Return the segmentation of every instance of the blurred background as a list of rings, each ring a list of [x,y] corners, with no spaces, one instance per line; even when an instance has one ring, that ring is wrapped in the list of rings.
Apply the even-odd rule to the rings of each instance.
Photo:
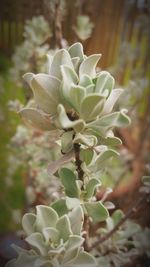
[[[25,125],[17,114],[18,109],[32,97],[31,92],[21,77],[26,72],[46,72],[46,54],[53,54],[59,47],[66,47],[77,41],[83,42],[85,54],[102,53],[102,57],[97,68],[110,71],[115,78],[117,87],[124,87],[124,92],[117,105],[129,110],[129,114],[132,120],[131,126],[125,129],[117,130],[116,135],[122,139],[123,144],[118,148],[121,156],[111,162],[102,178],[104,187],[113,187],[114,191],[110,197],[116,205],[126,211],[134,199],[138,198],[138,191],[142,175],[149,175],[150,171],[149,157],[150,119],[150,91],[149,87],[150,67],[150,51],[149,47],[150,27],[150,0],[79,0],[75,1],[63,0],[58,4],[53,0],[0,0],[0,7],[0,218],[0,254],[2,258],[10,257],[9,253],[3,249],[13,239],[18,238],[13,234],[21,228],[20,223],[22,215],[39,203],[46,204],[58,197],[56,192],[59,188],[59,181],[55,182],[49,178],[46,169],[48,162],[59,157],[59,148],[53,155],[50,150],[53,140],[49,140],[48,133],[42,133]],[[142,225],[148,226],[150,222],[148,217],[147,206],[136,215],[136,220]]]

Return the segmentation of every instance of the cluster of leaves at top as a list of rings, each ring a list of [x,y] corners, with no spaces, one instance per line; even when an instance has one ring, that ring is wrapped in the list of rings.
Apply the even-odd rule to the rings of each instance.
[[[83,52],[83,48],[80,43],[76,43],[67,49],[61,49],[56,52],[53,57],[48,54],[48,59],[49,69],[48,74],[38,73],[40,74],[26,73],[23,77],[33,91],[34,99],[28,103],[26,107],[20,110],[21,116],[29,123],[35,127],[45,131],[58,132],[57,138],[61,145],[62,154],[69,155],[67,160],[73,163],[70,168],[58,166],[49,170],[59,176],[64,189],[65,194],[63,198],[56,201],[49,206],[40,205],[36,207],[36,214],[28,213],[24,215],[22,222],[23,228],[27,235],[26,240],[32,250],[26,250],[16,247],[15,248],[19,255],[17,259],[10,261],[7,266],[15,267],[19,266],[54,267],[77,267],[81,266],[86,267],[98,266],[96,258],[84,250],[84,219],[88,217],[92,223],[97,223],[105,221],[109,218],[109,213],[104,200],[100,201],[96,201],[95,194],[97,188],[101,186],[100,176],[102,169],[107,165],[107,160],[113,156],[118,154],[112,147],[121,144],[121,140],[113,135],[113,127],[126,127],[130,122],[125,110],[113,112],[114,105],[122,92],[122,89],[114,89],[114,79],[108,72],[104,71],[96,72],[96,66],[101,56],[100,54],[95,54],[87,57]],[[65,160],[61,162],[61,165],[65,164]]]

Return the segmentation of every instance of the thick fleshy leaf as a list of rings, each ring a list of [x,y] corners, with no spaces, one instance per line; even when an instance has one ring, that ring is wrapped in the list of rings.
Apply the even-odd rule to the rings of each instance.
[[[80,107],[82,100],[85,96],[86,93],[85,88],[78,85],[72,85],[70,89],[70,101],[72,105],[78,113],[80,111]]]
[[[77,133],[74,139],[74,143],[78,143],[83,144],[89,147],[91,147],[96,146],[97,142],[97,138],[93,135],[89,135],[85,134]]]
[[[78,80],[78,77],[74,70],[65,65],[64,65],[62,66],[61,67],[62,78],[63,80],[61,91],[63,98],[65,98],[70,104],[71,99],[70,98],[70,89],[72,84],[77,84]]]
[[[27,213],[23,216],[22,220],[22,224],[23,228],[27,235],[29,235],[34,232],[35,229],[34,226],[36,219],[36,215],[31,213]]]
[[[45,266],[54,267],[52,266],[50,261],[46,259],[41,256],[33,254],[33,252],[29,251],[26,250],[26,251],[20,253],[17,259],[14,259],[8,262],[5,267],[34,267],[32,266],[41,267]]]
[[[71,235],[73,236],[70,236],[66,245],[66,254],[65,252],[64,258],[62,262],[62,265],[68,266],[70,261],[71,261],[76,257],[78,253],[80,248],[84,241],[84,238],[81,237],[76,235]]]
[[[76,57],[72,58],[72,61],[75,71],[78,72],[80,62],[80,58],[79,57]]]
[[[52,203],[51,207],[56,211],[59,216],[60,217],[67,213],[68,211],[67,205],[66,204],[66,200],[64,199],[60,199]]]
[[[114,89],[110,94],[105,103],[104,106],[102,113],[103,114],[105,115],[106,114],[110,113],[112,110],[116,102],[122,93],[123,91],[123,89]]]
[[[104,205],[100,202],[86,202],[88,203],[84,203],[85,208],[88,214],[92,219],[94,223],[105,221],[109,215],[107,210]]]
[[[74,152],[73,150],[64,155],[60,158],[58,160],[52,161],[50,164],[49,162],[48,168],[48,172],[51,176],[52,175],[62,166],[71,161],[74,157]]]
[[[71,60],[71,58],[67,50],[63,49],[59,49],[61,50],[57,51],[53,58],[50,68],[50,75],[51,75],[61,80],[62,78],[61,67],[62,65],[66,65],[73,69],[74,69],[73,64]]]
[[[104,168],[107,163],[107,160],[112,157],[117,155],[118,157],[119,153],[118,152],[112,149],[108,149],[103,151],[102,151],[95,160],[94,165],[93,163],[92,169],[93,171],[97,171],[101,169],[102,168]]]
[[[80,200],[78,198],[68,197],[66,195],[66,205],[69,211],[70,210],[71,210],[79,206],[80,206]],[[78,186],[78,182],[79,180],[76,181],[76,182]]]
[[[94,194],[96,187],[100,186],[101,184],[102,183],[98,180],[93,178],[93,179],[90,180],[87,184],[85,190],[85,196],[84,194],[85,199],[87,199],[91,198]]]
[[[89,75],[90,77],[95,78],[96,74],[96,66],[101,56],[101,54],[95,54],[93,55],[92,55],[86,58],[81,64],[79,70],[79,75],[80,77],[85,74]]]
[[[69,213],[69,219],[71,224],[71,228],[74,235],[80,235],[81,233],[82,228],[83,224],[84,218],[83,210],[82,210],[81,206],[79,206],[75,208]]]
[[[62,168],[59,172],[59,176],[63,185],[65,189],[65,192],[67,196],[72,197],[78,198],[78,188],[76,182],[76,177],[75,175],[70,169],[66,168]]]
[[[94,153],[93,150],[94,149],[90,149],[89,148],[85,149],[82,149],[80,152],[80,158],[82,161],[86,163],[86,165],[89,165],[91,162],[93,158]]]
[[[111,137],[102,138],[101,136],[100,140],[101,144],[111,146],[117,146],[122,144],[122,142],[120,138],[113,136]]]
[[[85,252],[80,252],[76,258],[71,262],[70,261],[70,265],[66,267],[97,267],[97,264],[94,257],[90,254],[84,251]]]
[[[85,125],[85,122],[84,121],[80,119],[73,121],[71,121],[68,117],[64,108],[63,105],[60,104],[57,109],[58,111],[59,116],[58,117],[58,122],[63,129],[68,129],[73,128],[76,132],[80,132],[84,129]]]
[[[128,116],[125,114],[124,110],[123,110],[119,112],[115,112],[111,114],[106,115],[92,122],[88,123],[88,127],[92,129],[99,135],[101,135],[105,137],[107,131],[113,128],[114,127],[126,127],[130,124],[130,120]]]
[[[62,153],[68,153],[71,149],[72,151],[73,145],[73,141],[72,143],[73,137],[74,132],[72,131],[67,131],[69,132],[64,132],[61,137],[61,149]]]
[[[67,215],[64,215],[57,221],[56,228],[59,232],[59,238],[64,240],[64,242],[68,240],[69,236],[72,235],[71,227],[69,219]]]
[[[50,207],[42,205],[38,205],[37,207],[36,205],[36,220],[35,224],[37,232],[38,231],[42,231],[44,229],[42,228],[49,227],[55,227],[56,223],[58,219],[58,216],[55,210]]]
[[[104,103],[103,99],[100,95],[96,94],[91,94],[87,95],[82,101],[81,106],[80,116],[86,121],[89,121],[95,118],[99,115],[102,110]]]
[[[48,248],[47,250],[46,245],[43,238],[42,234],[38,233],[33,233],[25,239],[30,246],[31,246],[39,251],[42,256],[46,256],[48,251]]]
[[[33,91],[35,101],[40,109],[41,109],[45,112],[53,115],[54,114],[56,113],[58,103],[60,103],[60,91],[59,93],[60,85],[60,81],[56,78],[46,74],[37,74],[36,76],[35,74],[31,82],[31,86]]]
[[[114,87],[114,83],[115,83],[114,79],[109,72],[105,71],[102,71],[98,76],[96,81],[95,92],[100,93],[102,95],[106,94],[103,92],[106,90],[108,90],[108,95],[109,95]]]
[[[86,74],[82,75],[80,78],[79,85],[85,87],[89,86],[90,85],[94,85],[92,80],[91,77]]]
[[[42,232],[43,232],[43,235],[45,239],[47,245],[51,240],[52,244],[54,241],[54,243],[59,241],[59,233],[55,228],[51,227],[46,227],[48,228],[44,228]]]
[[[93,94],[94,90],[94,84],[90,84],[92,85],[88,85],[86,88],[86,94],[88,95],[89,94]]]
[[[38,110],[33,108],[24,108],[20,110],[19,113],[26,122],[30,125],[41,130],[48,131],[50,131],[56,129],[55,125],[51,122],[51,118],[45,114]]]
[[[68,51],[71,57],[71,58],[78,57],[80,58],[80,62],[82,62],[84,59],[83,47],[81,43],[78,42],[74,44],[69,47]]]

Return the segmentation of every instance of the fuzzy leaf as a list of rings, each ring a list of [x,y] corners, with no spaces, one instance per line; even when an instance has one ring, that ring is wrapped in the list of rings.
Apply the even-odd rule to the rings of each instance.
[[[69,169],[65,168],[62,168],[59,172],[59,176],[63,185],[64,186],[66,195],[73,198],[75,197],[75,198],[77,197],[78,199],[78,188],[76,182],[76,177],[74,173]]]
[[[82,87],[78,85],[72,85],[70,89],[70,99],[71,99],[70,101],[72,105],[76,110],[78,112],[80,111],[80,107],[82,99],[85,97],[85,92],[86,94],[84,87]]]
[[[66,200],[64,199],[60,199],[52,203],[51,207],[56,211],[59,216],[60,217],[68,212],[68,209],[66,204]]]
[[[64,108],[63,105],[59,105],[57,111],[58,109],[59,118],[58,116],[59,123],[63,129],[67,129],[72,128],[77,132],[81,132],[84,129],[85,125],[84,121],[80,119],[73,121],[71,121],[68,117]]]
[[[48,172],[51,176],[52,175],[62,166],[71,161],[74,157],[74,152],[73,150],[64,155],[60,158],[58,160],[52,161],[50,164],[49,162],[48,168]]]
[[[42,231],[44,229],[42,228],[49,227],[55,227],[57,220],[58,220],[58,216],[55,210],[50,207],[42,205],[38,205],[37,207],[36,205],[36,211],[37,215],[36,216],[36,220],[35,224],[37,232],[38,231]]]
[[[123,89],[114,89],[110,94],[105,103],[104,106],[102,113],[103,114],[105,115],[106,114],[110,113],[112,111],[115,104],[118,99],[122,93],[123,91]]]
[[[31,84],[34,96],[35,101],[40,109],[41,109],[45,112],[51,114],[55,114],[57,110],[57,106],[59,102],[60,104],[60,95],[59,91],[60,85],[60,81],[56,78],[46,74],[36,74],[38,75],[34,75],[33,80],[32,78]]]
[[[71,224],[71,228],[74,235],[80,235],[81,233],[82,228],[84,219],[84,216],[83,211],[80,205],[79,206],[73,209],[69,214],[69,219]]]
[[[104,168],[107,161],[107,160],[113,156],[117,156],[116,155],[118,156],[119,154],[118,152],[112,149],[108,149],[100,153],[94,163],[94,166],[92,166],[92,170],[95,171],[97,171],[101,169],[102,168]]]
[[[71,59],[71,58],[67,50],[63,49],[59,49],[61,50],[57,51],[53,58],[50,68],[50,75],[51,75],[61,80],[62,77],[61,68],[62,65],[66,65],[71,68],[74,69]]]
[[[46,227],[48,228],[44,228],[43,231],[42,231],[46,242],[48,245],[49,241],[56,243],[54,242],[58,242],[59,238],[59,233],[55,228],[51,227]]]
[[[95,118],[99,115],[102,110],[104,104],[103,100],[101,96],[97,94],[91,94],[87,95],[82,101],[81,106],[81,119],[82,117],[85,121],[89,121]]]
[[[95,92],[100,94],[103,95],[104,95],[104,91],[107,90],[108,90],[108,95],[109,95],[114,87],[114,83],[115,83],[114,79],[109,72],[105,71],[101,71],[98,77],[97,77],[95,89]]]
[[[96,120],[92,122],[88,123],[88,127],[92,129],[99,135],[101,135],[105,137],[106,132],[114,127],[126,127],[130,124],[130,120],[128,116],[124,113],[124,110],[123,110],[119,112],[115,112],[111,114],[103,116],[104,117],[99,118]]]
[[[101,54],[95,54],[93,55],[92,55],[86,58],[81,64],[79,70],[79,75],[80,77],[85,74],[89,75],[90,77],[95,78],[96,74],[96,66],[101,56]]]
[[[89,86],[90,85],[94,85],[92,81],[91,77],[86,74],[82,75],[80,78],[79,85],[85,87]]]
[[[88,165],[91,163],[93,156],[94,153],[93,150],[88,148],[89,149],[82,149],[80,152],[80,156],[81,160],[85,162],[87,166]]]
[[[96,261],[95,261],[94,257],[90,254],[86,252],[80,252],[76,258],[71,262],[70,261],[70,265],[66,267],[97,267]]]
[[[69,236],[72,235],[71,227],[69,219],[67,215],[62,215],[64,216],[60,217],[61,218],[57,221],[56,228],[59,232],[59,238],[64,240],[64,242],[68,240]]]
[[[40,129],[41,130],[48,131],[56,129],[56,127],[52,123],[50,117],[46,116],[45,114],[38,110],[33,108],[24,108],[20,110],[19,113],[23,118],[24,119],[31,125],[36,128]]]
[[[85,240],[81,237],[76,235],[71,235],[73,236],[70,236],[66,245],[66,254],[65,252],[64,258],[62,262],[62,265],[68,266],[70,261],[72,261],[77,255],[80,248],[84,241]]]
[[[78,72],[80,62],[80,58],[78,57],[73,57],[72,60],[73,65],[76,72]]]
[[[85,134],[84,135],[80,133],[76,134],[76,135],[74,139],[74,143],[78,143],[83,144],[89,147],[91,147],[96,146],[97,142],[97,138],[93,135],[89,135]]]
[[[71,58],[78,57],[79,57],[80,61],[80,62],[84,60],[84,58],[83,47],[81,43],[78,42],[69,47],[68,51],[71,57]]]
[[[62,153],[67,153],[72,149],[73,145],[72,138],[73,140],[73,131],[68,131],[70,132],[64,132],[61,137],[61,149]]]
[[[29,235],[33,233],[35,229],[34,230],[34,226],[36,219],[36,215],[31,213],[27,213],[23,216],[22,220],[22,224],[23,228],[27,235]]]
[[[61,65],[61,70],[63,82],[62,87],[62,95],[70,104],[71,99],[70,98],[70,93],[71,85],[73,84],[77,84],[78,80],[78,77],[74,70],[65,65],[63,65],[62,67]]]
[[[40,233],[33,233],[25,239],[29,245],[30,244],[33,248],[35,248],[39,251],[42,256],[46,256],[47,254],[47,250],[46,245],[42,236]]]
[[[88,217],[89,215],[92,219],[94,224],[95,223],[105,221],[109,215],[107,210],[104,205],[100,202],[86,202],[88,203],[84,203],[85,208],[88,214]]]
[[[91,198],[94,194],[96,187],[101,185],[101,182],[96,179],[94,179],[94,178],[90,180],[87,184],[85,190],[86,193],[85,193],[84,197],[87,199]]]

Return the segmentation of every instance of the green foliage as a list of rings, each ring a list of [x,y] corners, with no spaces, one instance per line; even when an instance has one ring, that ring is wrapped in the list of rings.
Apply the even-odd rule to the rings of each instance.
[[[16,267],[22,265],[48,267],[77,267],[81,266],[86,267],[98,267],[101,261],[110,264],[112,261],[116,265],[126,261],[120,259],[120,258],[129,255],[134,255],[134,251],[125,248],[130,244],[136,248],[136,244],[129,239],[140,230],[139,226],[133,223],[127,222],[125,228],[118,229],[112,234],[112,238],[108,239],[105,244],[98,244],[97,247],[90,247],[91,253],[89,253],[87,248],[97,240],[97,235],[100,234],[102,238],[108,233],[121,221],[124,216],[120,210],[114,211],[111,217],[108,210],[114,208],[113,203],[105,201],[108,195],[112,190],[108,187],[100,201],[96,199],[96,194],[101,185],[101,177],[109,159],[119,154],[113,147],[121,143],[120,139],[115,137],[113,131],[115,127],[127,127],[130,122],[125,110],[117,111],[113,111],[115,104],[122,92],[122,89],[114,89],[114,79],[111,74],[105,71],[97,72],[96,66],[101,56],[100,54],[92,55],[88,57],[83,53],[83,48],[80,43],[76,43],[67,49],[59,49],[49,60],[48,74],[41,73],[37,74],[29,73],[24,74],[24,78],[32,90],[33,94],[33,100],[28,102],[26,107],[22,108],[19,112],[25,121],[36,128],[41,132],[52,134],[54,138],[55,145],[51,147],[51,151],[58,151],[55,161],[49,164],[48,169],[51,176],[55,179],[59,178],[61,185],[61,192],[56,201],[52,201],[49,206],[43,205],[36,206],[36,213],[28,213],[23,216],[22,222],[23,228],[26,234],[26,241],[32,250],[25,250],[15,247],[18,254],[18,258],[11,261],[5,266]],[[94,236],[89,236],[89,227],[94,224],[97,224],[97,231]],[[113,255],[106,256],[110,251],[114,251]],[[99,223],[103,222],[104,227]],[[119,256],[119,261],[117,257],[117,252]]]

